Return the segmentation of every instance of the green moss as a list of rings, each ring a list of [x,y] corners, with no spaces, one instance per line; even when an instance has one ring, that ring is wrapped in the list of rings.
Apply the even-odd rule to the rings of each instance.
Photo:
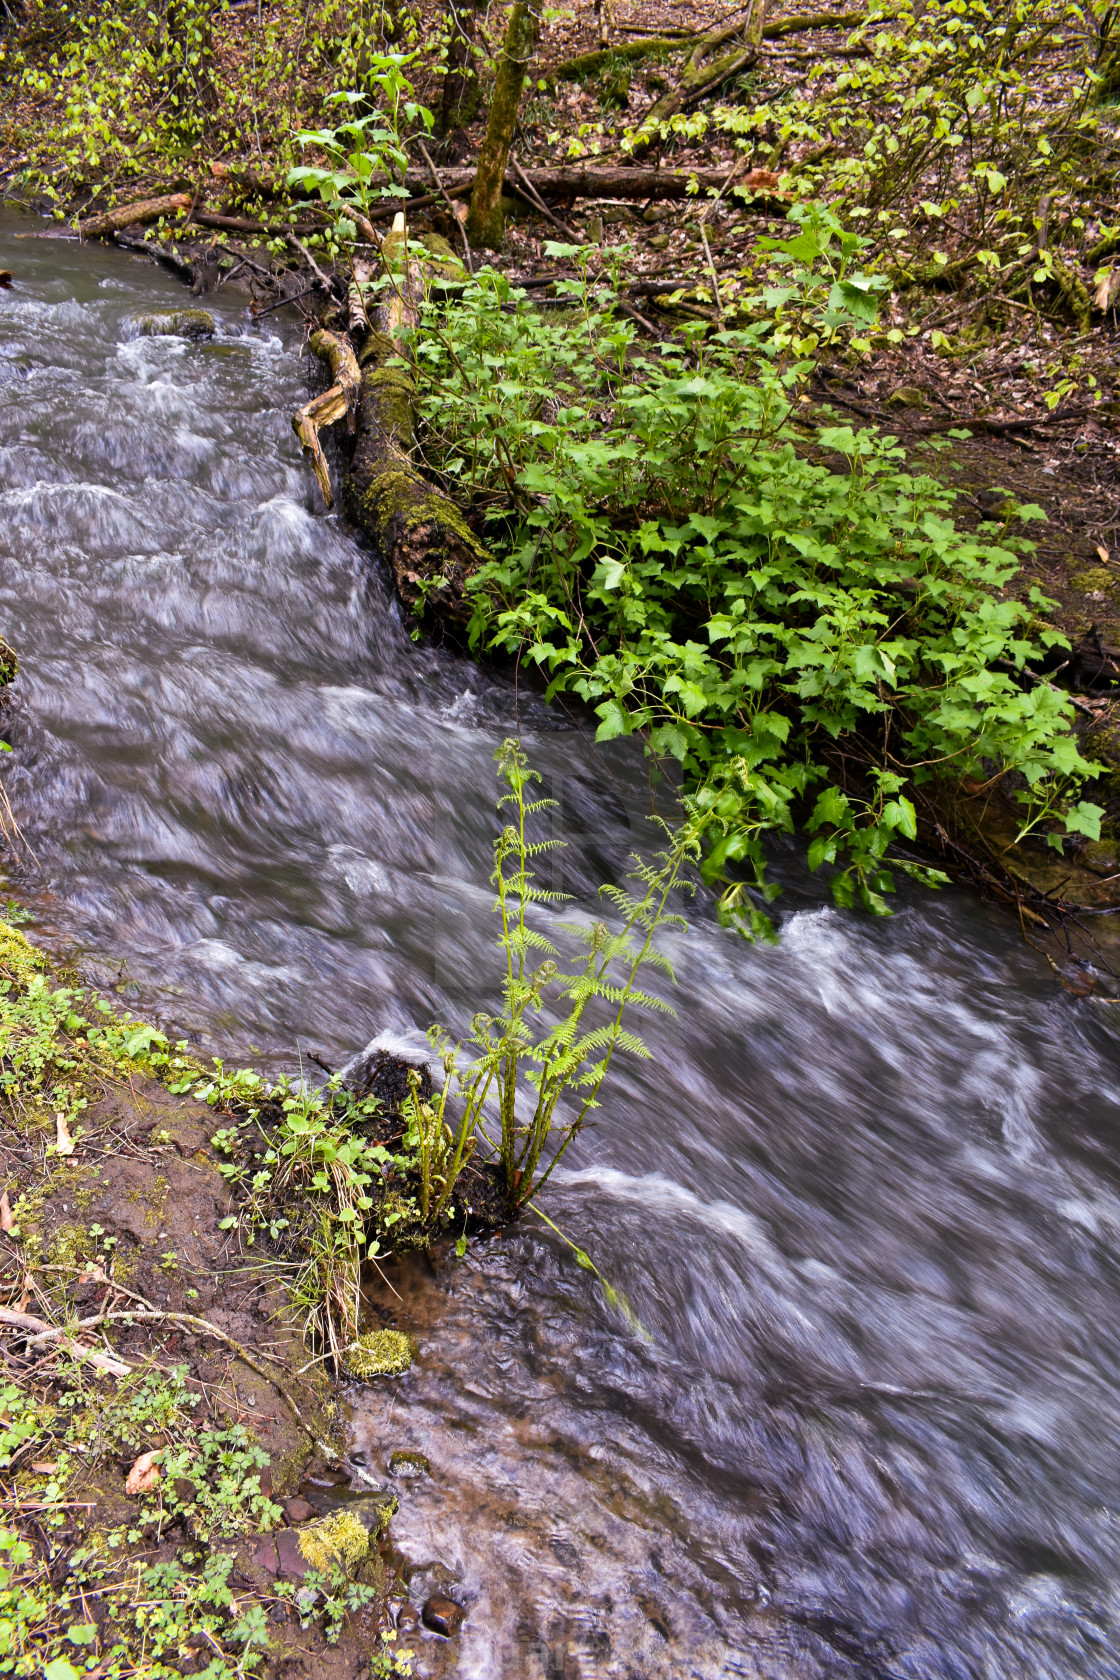
[[[1101,593],[1110,593],[1116,585],[1116,575],[1103,566],[1089,568],[1072,574],[1070,580],[1071,587],[1086,594]]]
[[[215,330],[214,317],[207,311],[199,309],[180,309],[176,310],[154,311],[133,317],[139,336],[177,336],[194,339],[213,337]]]
[[[344,1366],[351,1375],[362,1378],[383,1375],[399,1375],[410,1369],[412,1362],[412,1348],[408,1337],[402,1333],[390,1330],[382,1330],[361,1335],[344,1352],[342,1357]]]
[[[369,1534],[359,1518],[349,1511],[343,1510],[302,1526],[297,1530],[300,1553],[313,1569],[327,1575],[333,1567],[342,1568],[349,1576],[368,1554],[370,1545]]]
[[[0,685],[6,685],[15,680],[19,670],[19,664],[17,656],[14,651],[4,639],[0,636]]]
[[[0,920],[0,966],[19,982],[25,984],[34,974],[45,968],[45,959],[42,953],[30,945],[22,933],[5,921]]]

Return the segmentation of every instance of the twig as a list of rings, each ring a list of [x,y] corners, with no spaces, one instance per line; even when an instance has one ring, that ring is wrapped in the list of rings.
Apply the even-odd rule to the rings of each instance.
[[[717,313],[722,323],[725,313],[719,287],[719,282],[707,237],[703,216],[701,217],[698,224],[707,261],[708,271],[712,279],[713,283]]]
[[[466,265],[469,273],[473,274],[473,260],[468,237],[465,226],[457,214],[454,203],[447,192],[439,172],[422,140],[419,140],[419,148],[427,164],[437,188],[448,206],[463,243]]]
[[[652,337],[658,340],[662,340],[662,335],[654,325],[631,304],[620,297],[615,300],[617,308],[624,314],[633,320],[640,326]]]
[[[28,1346],[43,1338],[43,1332],[58,1341],[61,1348],[75,1358],[86,1362],[106,1374],[121,1377],[131,1375],[134,1368],[121,1361],[85,1348],[71,1338],[64,1329],[52,1329],[42,1321],[30,1315],[0,1308],[0,1324],[36,1334],[29,1337]]]
[[[577,244],[587,244],[586,236],[570,228],[553,213],[527,178],[511,151],[508,158],[508,167],[520,184],[526,196],[567,239]]]
[[[80,1321],[73,1329],[90,1329],[110,1321],[159,1321],[182,1324],[225,1343],[251,1369],[279,1393],[301,1429],[318,1449],[331,1458],[337,1458],[337,1452],[319,1439],[304,1420],[300,1407],[273,1375],[268,1372],[240,1342],[208,1321],[190,1314],[151,1309],[102,1313]],[[0,1323],[19,1320],[19,1328],[36,1328],[38,1332],[28,1339],[28,1348],[67,1335],[65,1330],[44,1325],[24,1314],[0,1312]],[[96,1358],[83,1348],[76,1348],[79,1354],[88,1358]],[[133,1367],[124,1366],[116,1374],[130,1374]],[[284,1363],[276,1355],[268,1355],[278,1363]],[[114,1362],[106,1361],[106,1368]]]
[[[297,303],[319,288],[319,282],[316,281],[299,293],[282,297],[274,303],[259,309],[253,308],[253,318],[258,319],[284,305]]]
[[[294,232],[289,232],[286,236],[287,241],[293,249],[305,259],[329,294],[332,288],[332,283],[320,268],[312,254]]]

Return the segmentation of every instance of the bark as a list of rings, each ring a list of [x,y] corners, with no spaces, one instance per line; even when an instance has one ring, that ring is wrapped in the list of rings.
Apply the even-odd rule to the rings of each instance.
[[[439,133],[443,137],[457,128],[464,127],[476,118],[481,97],[475,65],[475,51],[476,21],[474,0],[448,0],[448,15],[449,41],[447,71],[443,85],[439,121]]]
[[[479,157],[467,226],[468,237],[475,248],[496,248],[500,243],[503,231],[503,217],[500,203],[509,150],[515,133],[518,108],[529,65],[536,49],[540,29],[539,0],[516,0],[511,11],[492,96],[488,126]]]
[[[83,239],[106,236],[130,226],[149,223],[180,211],[189,211],[192,203],[191,195],[179,193],[158,198],[143,200],[119,207],[107,213],[86,218],[78,223],[78,233]]]
[[[386,239],[383,257],[396,282],[386,301],[378,304],[363,346],[354,417],[355,443],[343,484],[343,503],[349,517],[370,539],[389,566],[402,603],[419,616],[427,606],[441,621],[466,623],[472,612],[464,594],[469,577],[488,556],[454,502],[424,478],[415,460],[417,451],[414,427],[415,381],[403,353],[405,332],[416,325],[423,278],[419,263],[407,258],[403,220]],[[346,393],[341,381],[298,413],[292,421],[303,442],[305,431],[341,420],[346,412]],[[352,350],[340,336],[321,330],[311,335],[310,347],[335,372],[354,359]],[[350,320],[359,320],[364,311],[361,290],[365,275],[356,269]]]
[[[309,344],[314,353],[327,364],[336,382],[328,391],[313,399],[293,416],[293,427],[306,455],[310,458],[327,508],[333,507],[333,494],[329,471],[318,437],[320,428],[346,418],[349,430],[353,432],[361,375],[352,347],[344,338],[322,327],[311,333]]]
[[[685,51],[711,36],[702,33],[675,37],[653,37],[584,54],[563,62],[548,72],[549,82],[582,81],[619,62],[634,62],[667,51]],[[761,41],[818,29],[855,26],[864,20],[865,13],[853,11],[793,15],[767,24],[759,17]],[[718,38],[721,42],[744,32],[741,24],[722,32]]]

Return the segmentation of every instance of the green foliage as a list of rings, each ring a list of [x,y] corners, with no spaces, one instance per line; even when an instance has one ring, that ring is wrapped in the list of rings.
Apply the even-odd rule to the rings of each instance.
[[[1094,769],[1077,752],[1069,698],[1046,683],[1021,681],[1026,664],[1065,640],[1046,623],[1043,596],[1017,597],[1022,521],[1041,516],[1030,506],[968,534],[952,521],[953,490],[909,468],[894,438],[814,420],[798,405],[820,346],[863,328],[874,285],[852,267],[861,247],[829,211],[802,207],[800,232],[770,248],[787,273],[720,332],[691,331],[654,355],[641,352],[611,293],[586,281],[568,283],[577,325],[545,318],[499,274],[480,274],[445,324],[430,314],[419,346],[433,389],[425,408],[430,453],[486,520],[494,561],[475,577],[474,642],[542,664],[556,691],[574,691],[596,711],[600,741],[639,732],[655,758],[676,760],[708,826],[707,879],[725,884],[724,910],[749,932],[767,934],[765,834],[804,826],[817,835],[811,861],[836,866],[836,899],[883,912],[893,866],[934,882],[936,874],[899,855],[896,841],[914,838],[913,790],[936,779],[1006,776],[1023,811],[1022,828],[1092,832],[1101,812],[1078,792]]]
[[[495,910],[501,921],[500,945],[505,959],[503,1013],[474,1015],[470,1042],[478,1054],[462,1068],[436,1028],[432,1040],[445,1051],[446,1080],[438,1112],[439,1127],[447,1129],[438,1170],[439,1198],[431,1204],[434,1218],[445,1206],[459,1169],[477,1136],[501,1162],[511,1208],[523,1207],[542,1188],[589,1117],[616,1050],[647,1057],[642,1039],[623,1025],[624,1017],[634,1007],[672,1012],[669,1006],[635,984],[642,970],[653,965],[672,977],[671,965],[653,944],[658,928],[681,921],[666,908],[698,846],[692,827],[687,826],[653,867],[635,858],[633,874],[638,891],[608,885],[601,889],[620,917],[617,932],[603,920],[564,929],[585,947],[584,961],[565,974],[557,968],[558,948],[531,921],[532,906],[558,903],[565,895],[538,887],[530,863],[563,842],[531,839],[527,824],[555,802],[526,798],[535,779],[516,740],[506,740],[496,755],[509,790],[498,804],[511,806],[511,818],[495,840]],[[453,1070],[462,1111],[454,1133],[444,1120]],[[536,1027],[535,1016],[559,1014],[551,1026]],[[412,1114],[421,1108],[413,1091]]]
[[[366,91],[333,93],[328,103],[362,107],[374,100],[377,109],[353,116],[339,127],[300,132],[295,138],[301,147],[312,147],[327,156],[330,166],[301,165],[288,171],[288,184],[317,192],[323,201],[343,211],[352,206],[368,217],[373,198],[408,197],[403,178],[408,166],[408,129],[430,134],[435,121],[431,112],[410,97],[414,88],[403,72],[419,55],[386,54],[371,58]]]
[[[823,197],[873,233],[873,254],[900,290],[918,286],[979,292],[994,301],[1026,299],[1087,325],[1089,301],[1075,265],[1099,261],[1090,248],[1109,237],[1100,187],[1115,174],[1120,148],[1113,108],[1101,109],[1098,96],[1109,77],[1108,3],[1086,8],[1071,0],[903,0],[902,5],[869,5],[867,18],[849,37],[842,58],[821,52],[804,75],[763,96],[756,76],[737,100],[672,118],[658,127],[665,142],[731,135],[745,162],[788,171],[782,185],[802,198]],[[934,348],[953,348],[942,333]],[[640,128],[622,142],[632,147]]]
[[[327,114],[329,90],[340,85],[376,94],[388,38],[386,9],[376,0],[355,0],[341,23],[336,8],[325,0],[274,0],[261,14],[203,0],[170,0],[166,7],[121,6],[112,0],[26,0],[19,28],[0,33],[0,83],[36,107],[25,176],[54,197],[82,181],[115,185],[144,174],[180,168],[194,157],[251,155],[282,169],[297,160],[290,137],[296,128],[310,129]],[[394,46],[416,39],[416,18],[406,5],[395,15]]]

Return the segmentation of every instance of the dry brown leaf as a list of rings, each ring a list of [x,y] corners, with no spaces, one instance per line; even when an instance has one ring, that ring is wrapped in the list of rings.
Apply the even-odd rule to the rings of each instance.
[[[56,1114],[56,1153],[61,1156],[68,1156],[73,1154],[75,1146],[65,1119],[61,1114]]]
[[[46,1474],[52,1474],[56,1472],[58,1468],[58,1463],[42,1461],[33,1461],[30,1466],[31,1471],[35,1473]]]
[[[135,1496],[151,1491],[161,1481],[161,1474],[156,1461],[159,1455],[159,1451],[148,1451],[138,1457],[130,1470],[125,1486],[126,1495]]]
[[[11,1233],[15,1222],[11,1210],[8,1193],[6,1188],[0,1197],[0,1232]]]

